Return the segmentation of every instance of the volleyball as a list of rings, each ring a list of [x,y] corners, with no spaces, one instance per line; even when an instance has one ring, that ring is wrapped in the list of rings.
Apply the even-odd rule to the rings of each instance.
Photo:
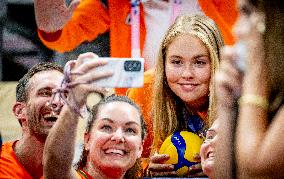
[[[194,159],[195,154],[199,153],[201,144],[203,143],[203,140],[197,135],[191,132],[185,131],[177,131],[174,133],[166,138],[161,147],[159,151],[160,154],[166,154],[170,156],[169,161],[168,159],[165,163],[169,164],[173,164],[178,176],[182,176],[186,174],[188,171],[188,167],[189,167],[198,163],[199,162]]]

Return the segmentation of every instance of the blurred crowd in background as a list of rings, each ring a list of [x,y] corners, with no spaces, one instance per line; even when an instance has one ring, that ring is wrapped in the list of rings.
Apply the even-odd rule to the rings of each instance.
[[[92,51],[101,56],[109,56],[109,34],[107,33],[101,35],[92,42],[87,42],[82,44],[73,51],[68,53],[58,53],[45,47],[39,39],[35,19],[33,0],[0,0],[0,48],[0,81],[17,81],[26,73],[28,69],[39,62],[56,62],[63,65],[70,59],[76,59],[79,54],[88,51]],[[65,0],[68,4],[70,0]]]

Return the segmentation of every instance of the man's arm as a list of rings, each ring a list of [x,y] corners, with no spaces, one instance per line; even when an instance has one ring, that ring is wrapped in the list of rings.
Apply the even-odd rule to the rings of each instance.
[[[74,11],[79,4],[81,0],[73,0],[68,8],[66,4],[65,0],[34,0],[35,17],[38,28],[46,32],[55,32],[59,30],[63,29],[64,25],[70,20]]]
[[[65,0],[35,0],[34,5],[35,11],[36,21],[38,28],[38,33],[40,38],[45,45],[50,48],[62,52],[71,51],[85,41],[89,41],[93,40],[100,34],[104,33],[109,29],[110,19],[108,13],[108,9],[102,4],[100,0],[85,0],[81,2],[78,0],[73,0],[68,8],[66,5]]]

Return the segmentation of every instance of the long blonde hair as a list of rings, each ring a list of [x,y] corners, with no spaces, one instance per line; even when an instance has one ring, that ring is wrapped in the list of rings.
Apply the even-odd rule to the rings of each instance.
[[[179,102],[177,102],[182,100],[174,94],[170,88],[167,83],[165,72],[165,60],[168,47],[175,38],[179,36],[184,34],[188,34],[193,35],[199,38],[206,46],[210,54],[211,64],[211,78],[209,90],[210,90],[209,100],[208,119],[207,125],[213,121],[215,110],[215,93],[214,82],[213,78],[216,70],[219,66],[220,53],[220,49],[224,44],[219,30],[217,26],[214,21],[207,17],[202,15],[182,15],[177,18],[175,22],[168,30],[161,44],[158,56],[155,74],[155,78],[153,96],[153,121],[154,138],[152,152],[158,149],[167,136],[168,136],[178,129],[179,123],[177,116],[177,112],[180,107]]]

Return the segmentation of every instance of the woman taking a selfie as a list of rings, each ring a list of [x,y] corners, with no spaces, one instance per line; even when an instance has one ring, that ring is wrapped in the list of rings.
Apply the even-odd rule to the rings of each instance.
[[[76,169],[72,166],[75,150],[76,136],[81,113],[79,109],[86,105],[88,93],[97,92],[104,93],[105,89],[88,82],[92,82],[110,76],[110,72],[98,72],[97,67],[107,64],[104,60],[98,59],[96,55],[92,53],[86,53],[79,56],[77,61],[74,62],[73,67],[70,71],[71,77],[66,86],[70,86],[66,98],[66,105],[63,106],[59,116],[49,133],[45,143],[43,160],[44,176],[45,179],[64,178],[95,178],[106,179],[141,178],[142,174],[142,170],[139,160],[143,149],[142,145],[146,132],[146,127],[139,107],[126,96],[116,96],[114,95],[104,98],[97,104],[93,107],[88,118],[88,123],[86,131],[84,135],[84,146],[81,159]],[[90,58],[94,59],[86,63],[84,61]]]
[[[73,148],[63,156],[60,156],[60,152],[58,150],[55,154],[53,150],[49,150],[53,145],[52,139],[47,141],[45,153],[44,178],[100,178],[104,179],[141,178],[142,174],[142,170],[139,159],[142,153],[142,142],[146,134],[145,126],[139,108],[130,100],[125,96],[118,96],[112,95],[102,100],[94,106],[91,112],[91,116],[88,123],[84,137],[84,146],[81,158],[75,168],[72,167],[72,163],[68,163],[65,159],[66,156],[73,158],[72,154]],[[64,125],[65,131],[76,133],[76,126],[67,128],[68,125]],[[52,135],[58,140],[63,140],[61,136]],[[66,146],[63,144],[60,146],[66,150]],[[63,141],[68,140],[74,141],[74,139],[68,138]],[[62,132],[61,135],[65,136]]]

